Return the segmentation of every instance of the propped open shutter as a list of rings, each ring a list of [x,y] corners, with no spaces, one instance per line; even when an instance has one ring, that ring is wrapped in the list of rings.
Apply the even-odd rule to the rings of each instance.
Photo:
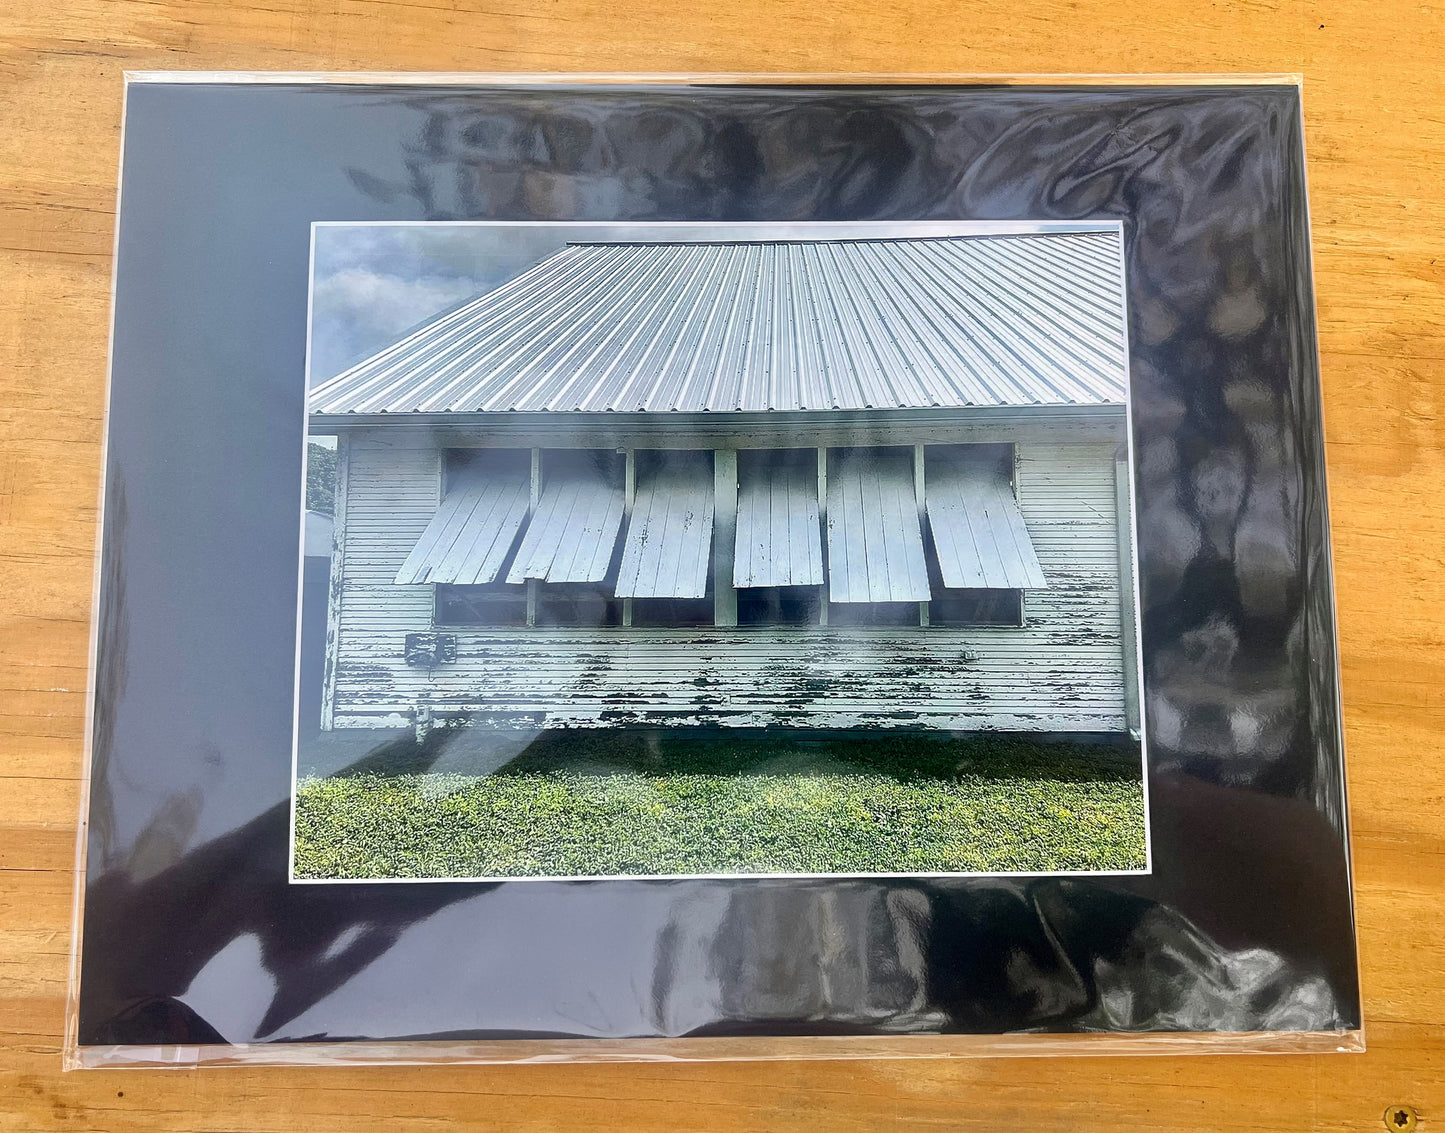
[[[929,467],[925,483],[926,508],[944,586],[951,588],[986,588],[1009,589],[1044,588],[1048,586],[1005,471],[998,466],[960,462]]]
[[[734,565],[734,586],[738,588],[822,585],[823,581],[822,550],[816,470],[795,464],[777,464],[754,466],[740,474]]]
[[[905,602],[929,600],[930,590],[914,485],[911,451],[867,450],[842,455],[827,471],[828,599],[837,603]]]
[[[699,598],[704,597],[711,565],[711,542],[714,519],[713,477],[710,465],[703,459],[678,458],[638,478],[615,594],[619,597],[650,598]]]
[[[395,584],[447,583],[465,585],[493,583],[514,542],[528,511],[530,487],[527,475],[508,470],[461,478],[453,485],[395,577]]]
[[[548,480],[506,580],[509,584],[534,579],[555,583],[574,582],[597,582],[604,579],[612,560],[624,512],[624,492],[594,472],[572,470]]]

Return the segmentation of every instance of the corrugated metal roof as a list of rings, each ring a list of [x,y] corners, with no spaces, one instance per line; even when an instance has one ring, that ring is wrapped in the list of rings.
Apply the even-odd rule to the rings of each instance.
[[[830,462],[827,473],[828,596],[830,602],[849,603],[924,601],[931,597],[915,491],[911,452],[861,449]]]
[[[311,410],[322,415],[536,411],[695,412],[1123,404],[1126,384],[1121,251],[1117,231],[880,239],[576,244],[569,246],[500,287],[439,318],[312,391]]]
[[[924,480],[926,508],[944,586],[952,588],[1046,588],[1047,583],[1005,471],[997,467],[959,462],[930,465]]]
[[[687,459],[672,453],[673,458],[650,474],[639,476],[615,590],[617,597],[656,598],[699,598],[705,595],[710,565],[714,510],[714,487],[711,467],[702,459]]]
[[[451,583],[467,585],[493,583],[528,513],[530,486],[527,474],[498,470],[483,476],[466,476],[450,489],[395,577],[395,584]]]
[[[624,513],[624,495],[622,489],[585,470],[572,470],[549,479],[505,581],[518,584],[532,578],[550,582],[595,582],[603,580],[611,563]]]
[[[737,588],[822,585],[823,577],[819,506],[816,470],[793,463],[757,465],[742,471],[739,476],[733,585]]]

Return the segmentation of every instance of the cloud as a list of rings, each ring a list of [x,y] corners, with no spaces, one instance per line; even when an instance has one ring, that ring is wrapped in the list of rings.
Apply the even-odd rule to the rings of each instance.
[[[318,307],[345,314],[348,319],[380,334],[398,334],[418,322],[476,293],[478,284],[467,278],[428,276],[412,279],[360,269],[348,269],[318,282],[315,298]]]
[[[386,274],[362,267],[347,267],[317,280],[313,294],[312,382],[324,380],[402,337],[407,331],[485,289],[476,279],[452,275],[427,275],[410,277],[397,274]]]

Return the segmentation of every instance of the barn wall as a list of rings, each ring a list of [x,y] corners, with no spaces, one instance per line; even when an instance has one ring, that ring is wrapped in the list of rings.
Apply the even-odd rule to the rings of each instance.
[[[335,633],[333,720],[335,727],[406,726],[418,704],[443,712],[466,712],[492,723],[522,726],[686,722],[833,727],[925,725],[956,729],[1119,731],[1125,723],[1112,442],[1019,444],[1017,473],[1020,503],[1051,588],[1027,593],[1025,627],[763,630],[752,629],[447,629],[458,637],[458,661],[429,670],[408,667],[402,660],[404,634],[431,628],[432,594],[430,586],[395,586],[391,580],[440,501],[439,452],[424,435],[376,429],[353,436],[348,452],[345,550]]]

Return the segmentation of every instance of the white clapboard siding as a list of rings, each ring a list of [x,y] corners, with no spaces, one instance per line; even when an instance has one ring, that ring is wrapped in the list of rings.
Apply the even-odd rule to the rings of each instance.
[[[918,513],[911,452],[900,450],[864,450],[841,456],[829,466],[827,480],[828,601],[840,603],[904,602],[929,600],[930,589]]]
[[[1025,590],[1025,626],[756,629],[531,628],[499,629],[448,627],[459,643],[457,661],[430,669],[410,667],[402,660],[405,634],[432,628],[431,588],[394,583],[395,574],[440,503],[440,457],[426,437],[389,439],[385,431],[357,436],[350,449],[344,572],[335,670],[334,725],[340,727],[406,726],[418,706],[467,715],[477,723],[519,727],[692,723],[756,726],[868,727],[923,726],[965,730],[1119,731],[1126,727],[1115,520],[1113,443],[1019,445],[1017,467],[1018,501],[1048,587]]]
[[[952,588],[989,588],[1012,589],[1043,588],[1048,585],[1004,469],[974,463],[941,461],[928,467],[925,483],[926,508],[944,586]]]
[[[624,512],[624,492],[589,470],[578,469],[553,477],[543,492],[505,581],[516,584],[531,579],[554,582],[596,582],[605,578],[613,556]]]
[[[357,635],[375,631],[390,620],[411,630],[428,625],[432,616],[433,587],[395,583],[398,572],[441,504],[441,453],[424,439],[389,438],[386,434],[355,435],[347,446],[347,507],[345,519],[345,554],[337,631],[336,708],[347,691],[346,667],[355,661],[350,648]]]
[[[822,585],[823,581],[822,547],[816,470],[794,464],[763,464],[747,468],[739,477],[733,584],[737,588]]]
[[[680,460],[665,464],[647,476],[639,477],[615,590],[616,596],[639,598],[703,598],[711,565],[710,557],[714,516],[714,488],[712,471],[702,460]]]

